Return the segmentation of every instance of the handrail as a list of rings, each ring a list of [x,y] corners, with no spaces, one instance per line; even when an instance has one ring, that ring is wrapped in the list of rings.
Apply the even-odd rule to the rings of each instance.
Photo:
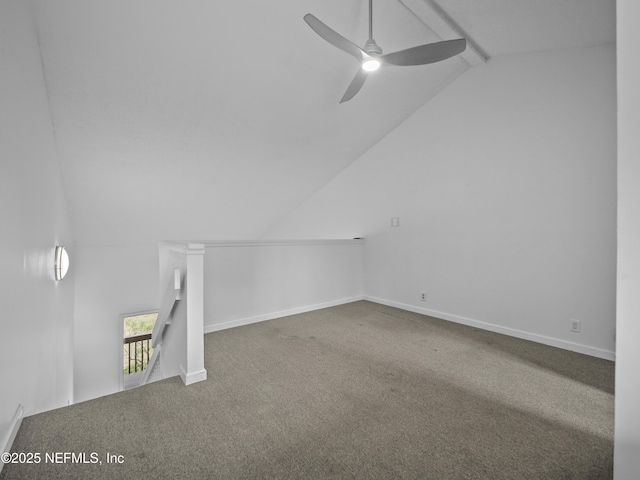
[[[168,284],[162,299],[162,305],[152,333],[152,345],[155,349],[162,339],[162,334],[166,325],[171,323],[171,314],[176,302],[181,299],[181,289],[182,285],[181,278],[181,273],[180,269],[175,269],[173,274]]]
[[[136,343],[134,342],[150,339],[152,338],[152,334],[149,332],[150,333],[146,333],[132,336],[124,337],[123,342],[125,344]]]
[[[177,301],[181,300],[182,296],[182,273],[180,269],[175,268],[161,299],[161,307],[152,332],[150,335],[153,352],[145,370],[141,381],[141,385],[146,384],[154,374],[154,371],[160,362],[160,355],[165,327],[171,323],[173,310]]]

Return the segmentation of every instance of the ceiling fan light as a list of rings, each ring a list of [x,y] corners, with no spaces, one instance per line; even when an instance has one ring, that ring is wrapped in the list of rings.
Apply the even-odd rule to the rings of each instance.
[[[373,57],[369,57],[362,62],[362,69],[368,72],[371,72],[376,70],[381,66],[381,62],[377,59]]]

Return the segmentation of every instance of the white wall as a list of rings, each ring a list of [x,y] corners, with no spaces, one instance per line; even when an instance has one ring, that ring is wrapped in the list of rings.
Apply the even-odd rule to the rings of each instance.
[[[154,245],[102,247],[76,246],[76,278],[74,352],[74,396],[76,402],[82,401],[120,391],[122,373],[122,328],[120,316],[125,314],[159,309],[158,282],[158,246]]]
[[[361,299],[363,294],[362,265],[362,241],[346,240],[319,242],[285,242],[208,245],[204,258],[205,304],[205,333],[240,325]]]
[[[315,238],[365,236],[365,293],[372,299],[609,358],[613,358],[615,319],[615,154],[615,47],[600,47],[494,58],[487,65],[469,70],[269,232],[263,238]],[[570,318],[583,321],[580,335],[569,331]],[[390,217],[400,217],[400,228],[390,228]],[[427,302],[420,302],[418,293],[427,292]]]
[[[616,379],[615,406],[616,417],[615,432],[614,479],[619,480],[628,480],[637,478],[640,471],[640,377],[638,369],[640,365],[640,150],[640,93],[638,89],[640,82],[640,62],[637,50],[640,40],[640,32],[637,27],[637,20],[640,16],[640,3],[635,0],[617,0],[618,94],[618,236]]]
[[[0,214],[2,234],[0,238],[0,260],[3,270],[0,280],[0,302],[3,310],[0,323],[0,451],[4,448],[12,417],[21,403],[24,407],[24,414],[29,415],[66,405],[73,400],[72,354],[74,277],[77,263],[59,171],[57,154],[36,34],[28,2],[1,0],[0,5]],[[71,260],[71,269],[63,281],[55,282],[53,274],[55,244],[67,245]]]

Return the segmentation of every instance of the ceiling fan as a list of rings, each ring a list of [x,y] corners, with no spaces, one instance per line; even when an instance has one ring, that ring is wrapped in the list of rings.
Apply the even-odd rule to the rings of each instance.
[[[382,50],[373,39],[372,26],[372,0],[369,0],[369,38],[362,49],[336,32],[311,14],[306,14],[303,19],[319,36],[329,43],[355,57],[360,63],[360,68],[339,103],[345,102],[354,97],[362,87],[369,73],[376,70],[382,66],[409,66],[429,64],[441,61],[461,53],[466,49],[466,42],[465,38],[437,42],[418,46],[383,55]]]

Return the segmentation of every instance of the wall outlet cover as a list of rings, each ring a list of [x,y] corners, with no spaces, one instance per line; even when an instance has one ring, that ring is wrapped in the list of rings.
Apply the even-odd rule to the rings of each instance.
[[[581,332],[580,331],[580,320],[571,319],[570,327],[570,331],[577,333]]]

